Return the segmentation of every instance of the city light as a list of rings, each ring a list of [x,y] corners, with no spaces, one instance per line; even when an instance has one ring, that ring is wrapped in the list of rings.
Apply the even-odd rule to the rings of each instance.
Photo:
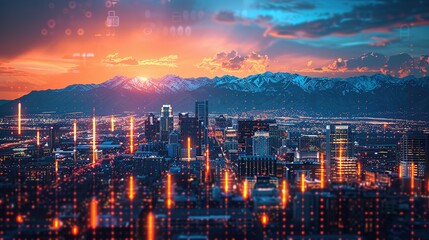
[[[398,175],[399,179],[402,179],[403,175],[402,171],[402,167],[400,164],[398,167]]]
[[[98,215],[97,210],[97,202],[96,198],[92,198],[91,200],[90,207],[90,226],[92,229],[96,229],[97,227],[97,219]]]
[[[77,124],[76,119],[73,123],[73,136],[74,144],[76,144],[77,140]]]
[[[304,193],[305,191],[305,174],[303,173],[301,173],[301,192]]]
[[[225,193],[228,193],[229,187],[229,182],[228,184],[229,179],[228,176],[228,172],[229,171],[225,170],[225,174],[224,178],[225,182],[224,183],[224,187]]]
[[[410,185],[412,191],[414,191],[415,185],[415,172],[414,168],[415,170],[414,166],[415,167],[413,162],[412,162],[410,167],[411,167]]]
[[[55,159],[55,172],[58,173],[59,168],[59,164],[57,159]]]
[[[361,163],[359,162],[357,162],[357,171],[358,181],[360,181],[361,173]]]
[[[132,135],[134,135],[133,131],[134,131],[133,127],[134,128],[133,118],[131,115],[130,120],[130,153],[133,154],[134,152],[134,136]]]
[[[325,183],[325,170],[324,163],[325,165],[324,159],[324,155],[321,151],[320,153],[320,160],[321,176],[321,181],[320,185],[321,189],[324,189]]]
[[[36,144],[39,148],[40,144],[40,132],[41,131],[37,130],[36,135]]]
[[[115,128],[115,123],[114,125],[115,120],[113,114],[111,117],[111,132],[114,132]]]
[[[261,219],[262,225],[265,227],[268,223],[268,217],[265,212],[264,214],[263,212]]]
[[[150,240],[154,240],[155,238],[155,229],[154,216],[152,212],[149,212],[147,219],[147,239]]]
[[[338,155],[339,163],[338,170],[339,178],[339,182],[342,182],[343,181],[342,176],[343,178],[343,170],[342,166],[343,162],[342,163],[343,159],[343,150],[342,141],[344,140],[340,139],[339,142],[339,157]]]
[[[248,196],[248,182],[246,178],[243,183],[243,198],[246,200]]]
[[[189,136],[187,139],[187,153],[188,161],[192,160],[191,159],[191,140]]]
[[[16,218],[17,223],[23,223],[23,218],[21,214],[18,214]]]
[[[133,176],[130,176],[129,183],[129,199],[132,200],[134,199],[134,183]]]
[[[78,234],[78,226],[74,225],[72,228],[72,232],[73,236],[77,236]]]
[[[92,136],[93,134],[92,143],[92,152],[93,150],[92,159],[92,164],[94,165],[96,161],[96,120],[95,116],[93,116],[92,121]]]
[[[21,116],[22,118],[21,113],[21,102],[19,102],[18,105],[18,135],[21,135],[21,119],[22,121]]]
[[[59,223],[59,219],[58,218],[54,218],[53,223],[53,227],[54,229],[58,229],[60,224]]]
[[[282,184],[282,199],[281,197],[283,207],[285,207],[287,203],[288,194],[287,189],[287,183],[285,179],[283,179]]]
[[[207,148],[206,153],[206,167],[207,177],[210,171],[210,157],[209,148]]]
[[[167,208],[169,208],[170,210],[172,203],[172,194],[171,183],[172,185],[171,178],[171,174],[167,174]]]

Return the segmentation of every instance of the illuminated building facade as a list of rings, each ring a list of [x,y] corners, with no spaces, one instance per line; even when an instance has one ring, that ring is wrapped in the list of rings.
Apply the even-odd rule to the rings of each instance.
[[[326,164],[327,174],[331,182],[348,182],[352,181],[356,179],[357,167],[357,160],[354,156],[353,143],[353,139],[352,132],[350,126],[346,125],[328,125],[326,128]]]

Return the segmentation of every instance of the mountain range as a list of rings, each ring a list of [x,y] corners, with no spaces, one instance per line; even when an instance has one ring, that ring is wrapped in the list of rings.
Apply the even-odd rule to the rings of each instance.
[[[196,100],[208,100],[210,112],[240,112],[254,110],[280,110],[288,112],[305,113],[328,116],[346,115],[353,116],[361,115],[374,116],[391,115],[397,113],[404,113],[415,118],[425,119],[429,110],[429,77],[417,78],[410,76],[403,78],[399,78],[381,74],[344,78],[311,77],[281,72],[275,73],[267,72],[242,78],[227,75],[220,77],[183,78],[175,75],[168,75],[161,78],[125,77],[118,76],[99,84],[74,84],[61,89],[51,89],[39,91],[34,91],[18,99],[0,105],[0,115],[7,115],[16,114],[17,101],[22,102],[25,113],[36,113],[54,111],[58,113],[77,112],[91,113],[95,106],[97,114],[117,114],[125,111],[144,112],[158,112],[163,104],[171,104],[174,111],[193,111],[193,105]]]

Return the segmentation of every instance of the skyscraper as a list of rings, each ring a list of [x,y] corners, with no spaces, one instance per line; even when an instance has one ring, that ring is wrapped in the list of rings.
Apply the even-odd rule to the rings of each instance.
[[[181,148],[186,150],[187,146],[187,141],[190,137],[192,151],[193,150],[195,150],[196,154],[197,155],[201,155],[201,149],[199,148],[199,144],[201,136],[200,125],[198,119],[195,117],[189,117],[189,113],[180,113],[179,115],[180,137]]]
[[[208,143],[208,127],[209,123],[208,118],[208,101],[196,101],[195,104],[195,116],[198,120],[200,125],[201,136],[200,140],[198,144],[201,151],[204,151],[205,147]]]
[[[252,148],[252,143],[251,139],[253,136],[255,131],[261,130],[265,131],[269,131],[269,125],[277,122],[274,121],[276,120],[270,120],[266,119],[268,120],[239,120],[238,123],[237,131],[238,145],[238,150],[242,152],[245,152],[246,155],[250,155],[253,153]]]
[[[172,125],[174,124],[173,113],[172,107],[169,105],[163,105],[161,109],[160,124],[160,133],[161,141],[168,141],[168,137],[170,132],[172,131],[174,126]]]
[[[255,156],[265,156],[270,155],[269,146],[269,133],[264,131],[256,131],[252,140],[252,144],[253,154]]]
[[[160,128],[160,124],[158,119],[156,118],[155,117],[153,113],[150,113],[144,123],[145,129],[145,135],[147,142],[153,142],[158,140],[159,136]]]
[[[400,147],[400,165],[403,175],[408,177],[411,176],[411,167],[413,162],[414,170],[414,177],[425,177],[429,176],[429,135],[422,132],[416,131],[410,131],[405,134],[402,138],[402,143]]]
[[[356,178],[357,168],[357,160],[354,156],[353,145],[353,139],[351,130],[350,126],[346,125],[328,125],[326,128],[326,166],[327,174],[331,182],[348,182],[352,181]]]

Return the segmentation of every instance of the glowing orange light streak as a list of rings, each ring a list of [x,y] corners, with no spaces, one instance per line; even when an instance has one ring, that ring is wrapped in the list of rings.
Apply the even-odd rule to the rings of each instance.
[[[402,175],[402,168],[400,164],[398,167],[398,175],[399,179],[402,179],[403,175],[402,177],[403,173]]]
[[[111,132],[114,132],[115,129],[114,120],[115,122],[114,117],[112,114],[111,119]]]
[[[130,153],[133,154],[134,150],[133,134],[133,129],[134,128],[133,124],[134,126],[133,122],[133,118],[131,115],[130,120]]]
[[[320,153],[320,158],[321,174],[321,182],[320,186],[323,190],[325,183],[325,172],[324,163],[325,165],[324,161],[324,157],[323,153]]]
[[[90,208],[90,225],[92,229],[96,229],[97,227],[97,200],[94,198],[92,198]]]
[[[286,180],[283,180],[282,183],[282,202],[283,206],[286,206],[287,202],[287,184]]]
[[[206,154],[206,168],[207,174],[209,173],[210,169],[210,160],[209,149],[207,149]]]
[[[40,132],[41,131],[37,130],[36,135],[36,142],[37,146],[40,146]]]
[[[19,101],[18,106],[18,135],[21,135],[21,119],[22,121],[21,116],[21,104]]]
[[[414,174],[415,176],[414,170],[415,172],[414,168],[414,164],[412,161],[411,166],[411,180],[410,184],[411,186],[411,190],[414,190],[415,186],[415,178]]]
[[[58,173],[59,167],[58,161],[56,158],[55,163],[55,172]]]
[[[59,227],[59,219],[58,218],[54,218],[53,224],[53,228],[56,229],[60,228]]]
[[[361,164],[359,161],[357,164],[357,172],[358,178],[360,181],[361,171]]]
[[[261,221],[264,227],[268,224],[268,217],[264,212],[261,218]]]
[[[305,192],[305,176],[303,172],[301,175],[301,191],[302,193]]]
[[[228,184],[229,179],[228,175],[228,171],[225,171],[225,184],[224,182],[225,193],[228,193],[229,187],[229,182]]]
[[[243,198],[246,200],[248,196],[248,183],[247,179],[245,179],[243,185]]]
[[[155,239],[154,224],[154,218],[153,213],[150,212],[148,215],[147,224],[147,239],[149,240],[153,240]]]
[[[188,161],[190,161],[191,157],[191,140],[189,136],[187,139],[187,149]]]
[[[22,215],[18,214],[16,218],[16,220],[18,223],[22,223],[23,222],[23,218]]]
[[[342,162],[343,158],[342,160],[343,151],[342,146],[340,141],[339,152],[339,158],[338,156],[339,162],[339,167],[338,165],[339,171],[339,182],[342,182],[343,171],[342,166]]]
[[[95,115],[92,119],[92,124],[93,130],[92,128],[93,134],[92,132],[93,136],[93,140],[91,141],[93,141],[92,145],[93,151],[92,164],[94,165],[96,161],[96,120]]]
[[[72,228],[72,234],[75,236],[79,235],[78,234],[78,226],[74,225]]]
[[[171,200],[171,194],[172,196],[171,187],[171,174],[167,174],[167,207],[170,208],[171,208],[172,201]]]
[[[134,185],[133,176],[130,176],[129,185],[129,199],[132,200],[133,200],[134,196]]]
[[[76,119],[73,124],[73,136],[74,142],[76,145],[77,139],[77,124]]]

